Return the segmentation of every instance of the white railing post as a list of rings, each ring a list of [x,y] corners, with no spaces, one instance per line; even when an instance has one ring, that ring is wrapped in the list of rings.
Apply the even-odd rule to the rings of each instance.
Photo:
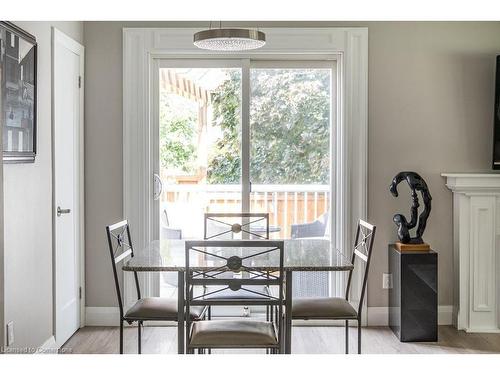
[[[253,196],[254,200],[253,198],[254,205],[253,210],[257,211],[258,209],[258,201],[259,195],[258,197],[258,192],[251,192],[252,195],[253,193]]]

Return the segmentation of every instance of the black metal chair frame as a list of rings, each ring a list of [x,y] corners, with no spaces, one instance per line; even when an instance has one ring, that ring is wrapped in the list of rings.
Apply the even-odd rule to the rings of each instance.
[[[204,239],[207,240],[214,239],[228,233],[238,233],[242,232],[244,234],[250,235],[260,239],[269,239],[269,213],[204,213]],[[219,233],[208,235],[207,230],[207,223],[209,220],[229,227],[227,230]],[[250,225],[260,221],[265,221],[266,233],[263,235],[251,231]],[[242,218],[242,223],[229,223],[219,219],[223,218]],[[245,219],[251,219],[253,218],[257,220],[251,220],[247,222]]]
[[[177,318],[168,319],[163,317],[161,318],[150,318],[141,320],[129,319],[125,319],[123,302],[116,265],[122,262],[128,257],[134,257],[134,253],[128,220],[124,220],[114,224],[106,226],[106,230],[112,266],[115,285],[118,301],[120,316],[120,354],[123,354],[123,330],[124,322],[126,322],[130,325],[137,320],[138,324],[138,353],[141,354],[141,329],[142,331],[144,321],[177,321]],[[137,296],[137,300],[141,299],[141,292],[137,273],[135,270],[133,273]],[[115,241],[115,245],[113,244],[113,240]]]
[[[111,225],[106,226],[106,230],[108,241],[108,245],[110,253],[114,279],[118,300],[120,316],[120,354],[123,354],[123,336],[124,314],[123,301],[118,277],[116,265],[121,262],[129,256],[133,257],[134,255],[132,242],[130,234],[130,230],[127,219]],[[137,272],[133,271],[137,294],[137,298],[140,299],[141,295]],[[141,330],[142,322],[138,321],[138,352],[141,353]],[[115,240],[117,246],[113,246],[113,239]],[[129,325],[133,323],[132,321],[126,321]],[[129,241],[125,242],[125,236],[126,236]],[[120,233],[115,233],[116,230]]]
[[[269,213],[204,213],[204,240],[210,240],[229,233],[238,233],[242,232],[247,235],[255,236],[261,239],[269,240]],[[228,226],[228,230],[208,236],[207,225],[208,221],[213,221]],[[264,236],[257,233],[251,232],[250,225],[260,221],[265,221],[266,232]],[[275,313],[272,306],[266,306],[266,319],[272,321],[273,321]],[[227,222],[220,220],[222,218],[242,218],[242,223]],[[209,305],[207,316],[210,321],[211,318],[211,308]],[[245,219],[249,219],[256,218],[256,220],[245,222]],[[268,293],[271,293],[268,287]],[[244,304],[245,308],[248,304]]]
[[[364,272],[360,297],[357,311],[356,312],[356,318],[345,319],[344,317],[340,318],[330,317],[322,317],[321,320],[345,320],[345,353],[349,354],[349,320],[357,320],[358,344],[358,354],[361,354],[361,316],[366,289],[371,258],[376,229],[377,227],[362,220],[359,220],[357,228],[351,262],[354,266],[356,258],[365,263],[365,267]],[[349,297],[354,269],[349,271],[346,289],[345,299],[349,302]],[[291,318],[295,320],[299,318]]]
[[[284,282],[284,241],[260,240],[204,240],[202,241],[186,241],[185,245],[186,257],[186,310],[189,311],[190,306],[237,305],[258,305],[275,307],[276,313],[276,319],[273,324],[278,340],[278,345],[258,348],[264,348],[272,353],[281,353],[284,333],[283,324]],[[258,267],[244,266],[244,260],[266,255],[275,251],[279,252],[279,264],[267,264],[264,271]],[[255,298],[249,299],[204,299],[208,295],[228,289],[235,291],[242,290],[255,294]],[[210,248],[263,248],[267,249],[257,253],[244,256],[233,255],[225,256],[209,251]],[[208,258],[216,258],[226,263],[221,266],[208,268],[204,267],[194,267],[190,266],[191,255],[194,251],[198,257],[201,254]],[[226,348],[214,345],[209,348],[194,347],[190,345],[191,325],[190,315],[186,313],[186,326],[187,352],[192,354],[196,348],[203,353],[205,349]],[[258,292],[245,286],[272,285],[278,286],[278,297]],[[237,279],[227,277],[228,272],[242,272],[246,272],[252,277]],[[207,292],[207,286],[221,287],[218,290]],[[202,293],[194,295],[194,290],[197,286],[202,288]]]

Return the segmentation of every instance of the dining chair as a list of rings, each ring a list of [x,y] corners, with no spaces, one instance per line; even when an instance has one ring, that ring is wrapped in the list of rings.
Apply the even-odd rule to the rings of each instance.
[[[361,315],[366,289],[369,269],[376,229],[374,225],[368,223],[362,220],[359,220],[354,244],[351,262],[356,267],[355,261],[358,260],[365,263],[361,292],[357,309],[355,309],[349,300],[349,294],[352,282],[353,269],[349,271],[346,290],[345,298],[335,297],[305,298],[297,298],[292,301],[292,320],[345,320],[345,353],[348,354],[349,350],[349,320],[357,320],[358,342],[358,354],[361,354]]]
[[[237,236],[255,239],[269,239],[269,213],[204,213],[204,239],[219,239]]]
[[[130,233],[130,229],[127,219],[117,223],[106,226],[106,230],[111,261],[120,315],[120,341],[119,346],[120,354],[123,354],[123,331],[124,321],[130,325],[137,321],[138,325],[138,353],[141,354],[141,331],[143,328],[143,322],[148,321],[178,321],[178,315],[177,300],[168,298],[154,297],[141,297],[141,292],[137,272],[133,272],[134,279],[137,296],[137,301],[126,311],[124,311],[124,305],[118,277],[117,266],[126,259],[130,257],[134,257],[134,252]],[[205,311],[203,307],[199,306],[194,306],[190,310],[190,319],[195,321],[203,318]]]
[[[205,213],[204,218],[204,240],[217,239],[233,239],[233,235],[239,235],[243,237],[251,237],[259,239],[269,239],[269,213]],[[220,298],[235,299],[243,300],[255,298],[256,294],[240,290],[238,291],[227,290],[225,291],[207,295],[207,299]],[[270,290],[268,286],[264,286],[250,287],[254,292],[269,294]],[[266,319],[272,320],[274,315],[273,310],[268,306],[266,309]],[[209,305],[207,317],[211,320],[212,310]],[[258,225],[258,230],[255,230],[255,225],[252,228],[252,224]],[[213,291],[209,287],[208,291]],[[245,309],[248,306],[243,305]]]
[[[186,308],[194,307],[247,305],[256,306],[275,306],[278,318],[283,316],[283,284],[284,279],[283,264],[284,241],[240,240],[205,240],[201,241],[185,241],[186,259]],[[274,321],[249,319],[226,319],[194,321],[187,315],[186,325],[187,353],[193,353],[196,348],[200,354],[212,349],[257,348],[280,354],[283,334],[283,318]],[[240,291],[253,295],[253,298],[232,298],[220,297],[206,298],[229,290],[236,292]],[[267,285],[274,286],[278,291],[277,295],[270,295],[259,292],[253,288]],[[233,274],[243,275],[236,279]],[[199,265],[200,259],[205,265]]]

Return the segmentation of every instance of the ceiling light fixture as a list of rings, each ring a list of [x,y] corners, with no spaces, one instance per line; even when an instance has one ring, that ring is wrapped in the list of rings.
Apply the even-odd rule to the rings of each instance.
[[[265,45],[266,41],[265,35],[262,31],[247,29],[242,29],[222,28],[219,22],[219,28],[204,30],[194,34],[193,42],[198,48],[215,51],[239,51],[250,50],[260,48]]]

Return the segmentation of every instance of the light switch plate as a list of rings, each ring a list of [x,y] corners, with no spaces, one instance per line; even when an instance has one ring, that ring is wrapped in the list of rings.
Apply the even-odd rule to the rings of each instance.
[[[393,282],[392,273],[383,273],[383,289],[392,289],[393,287]]]
[[[14,342],[14,323],[15,322],[11,321],[7,323],[7,346],[11,346]]]

